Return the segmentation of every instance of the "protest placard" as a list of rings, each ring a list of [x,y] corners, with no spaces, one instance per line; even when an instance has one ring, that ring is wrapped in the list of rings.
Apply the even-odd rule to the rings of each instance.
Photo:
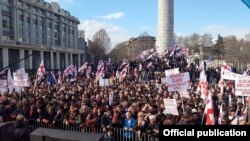
[[[180,91],[179,94],[180,92],[180,96],[184,98],[188,98],[189,100],[190,96],[188,91]]]
[[[100,79],[99,81],[99,85],[102,87],[110,86],[110,80],[108,79]]]
[[[234,80],[242,78],[246,78],[250,79],[250,76],[245,76],[240,74],[234,73],[229,71],[221,70],[221,75],[223,79],[232,80]]]
[[[168,115],[166,114],[179,115],[177,107],[177,103],[175,99],[163,99],[165,108],[164,113],[164,114]]]
[[[190,79],[190,77],[189,72],[184,72],[186,73],[181,73],[167,76],[166,79],[167,84],[168,88],[169,93],[170,92],[177,91],[181,91],[186,90],[191,88]]]
[[[250,79],[248,78],[239,78],[235,80],[235,95],[238,96],[248,96],[246,97],[250,96]]]
[[[174,69],[166,70],[165,71],[165,75],[167,76],[175,74],[178,74],[179,72],[179,68]]]
[[[28,87],[29,86],[28,81],[28,73],[26,73],[22,71],[15,73],[13,73],[14,82],[14,86],[23,87]]]

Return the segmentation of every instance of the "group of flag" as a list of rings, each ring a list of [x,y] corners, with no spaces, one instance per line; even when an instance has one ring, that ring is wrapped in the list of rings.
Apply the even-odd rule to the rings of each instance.
[[[200,77],[197,89],[201,94],[201,98],[204,100],[205,106],[204,115],[206,115],[206,125],[215,125],[216,121],[215,122],[214,111],[215,113],[214,108],[212,94],[209,89],[208,85],[207,78],[205,71],[204,65],[200,65],[202,66],[200,70]],[[244,123],[247,119],[247,106],[245,106],[241,116],[238,116],[237,114],[239,109],[236,110],[236,115],[230,122],[231,125],[238,125],[240,121],[244,121]],[[232,72],[233,71],[232,66],[224,62],[221,66],[221,73],[225,72],[223,71],[228,71]],[[223,104],[221,104],[220,107],[219,111],[218,124],[222,124],[222,121],[223,117],[225,114],[223,110]],[[223,92],[224,86],[224,81],[221,74],[221,77],[218,85],[220,88],[220,94],[224,93]],[[231,102],[231,95],[229,95],[229,105]]]

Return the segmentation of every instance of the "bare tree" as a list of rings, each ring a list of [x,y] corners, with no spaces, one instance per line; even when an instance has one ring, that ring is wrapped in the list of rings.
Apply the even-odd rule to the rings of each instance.
[[[100,30],[96,32],[93,36],[93,37],[92,41],[96,43],[102,48],[106,51],[104,52],[107,53],[111,51],[111,40],[106,31],[104,30],[106,29],[100,29]]]
[[[104,59],[105,57],[105,52],[104,48],[103,48],[95,41],[90,41],[89,39],[88,43],[89,49],[89,53],[90,53],[92,57],[91,57],[94,64],[97,64],[99,60]]]
[[[205,35],[201,36],[202,44],[206,46],[212,46],[213,42],[212,39],[213,41],[212,35],[210,34],[203,34]]]
[[[121,61],[125,58],[128,58],[128,55],[126,45],[123,43],[118,43],[112,50],[108,55],[112,60],[115,60],[115,62],[123,62]]]

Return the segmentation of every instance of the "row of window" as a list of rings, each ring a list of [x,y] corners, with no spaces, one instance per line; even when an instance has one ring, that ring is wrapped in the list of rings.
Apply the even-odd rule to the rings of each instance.
[[[58,21],[69,23],[70,25],[77,26],[77,25],[78,24],[73,21],[69,19],[59,15],[53,13],[49,11],[47,11],[43,9],[41,9],[37,7],[31,5],[27,3],[25,3],[19,0],[17,4],[18,6],[23,8],[29,11],[29,12],[36,13],[36,14],[45,16],[50,17]],[[23,13],[23,10],[19,10],[19,13]]]
[[[11,4],[13,3],[13,0],[0,0],[4,3]]]

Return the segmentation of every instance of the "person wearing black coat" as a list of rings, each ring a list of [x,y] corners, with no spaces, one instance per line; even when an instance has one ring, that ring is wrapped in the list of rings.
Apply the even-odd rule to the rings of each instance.
[[[24,116],[22,115],[18,115],[14,124],[15,130],[14,129],[15,138],[16,140],[14,141],[30,141],[28,129],[24,123]]]

